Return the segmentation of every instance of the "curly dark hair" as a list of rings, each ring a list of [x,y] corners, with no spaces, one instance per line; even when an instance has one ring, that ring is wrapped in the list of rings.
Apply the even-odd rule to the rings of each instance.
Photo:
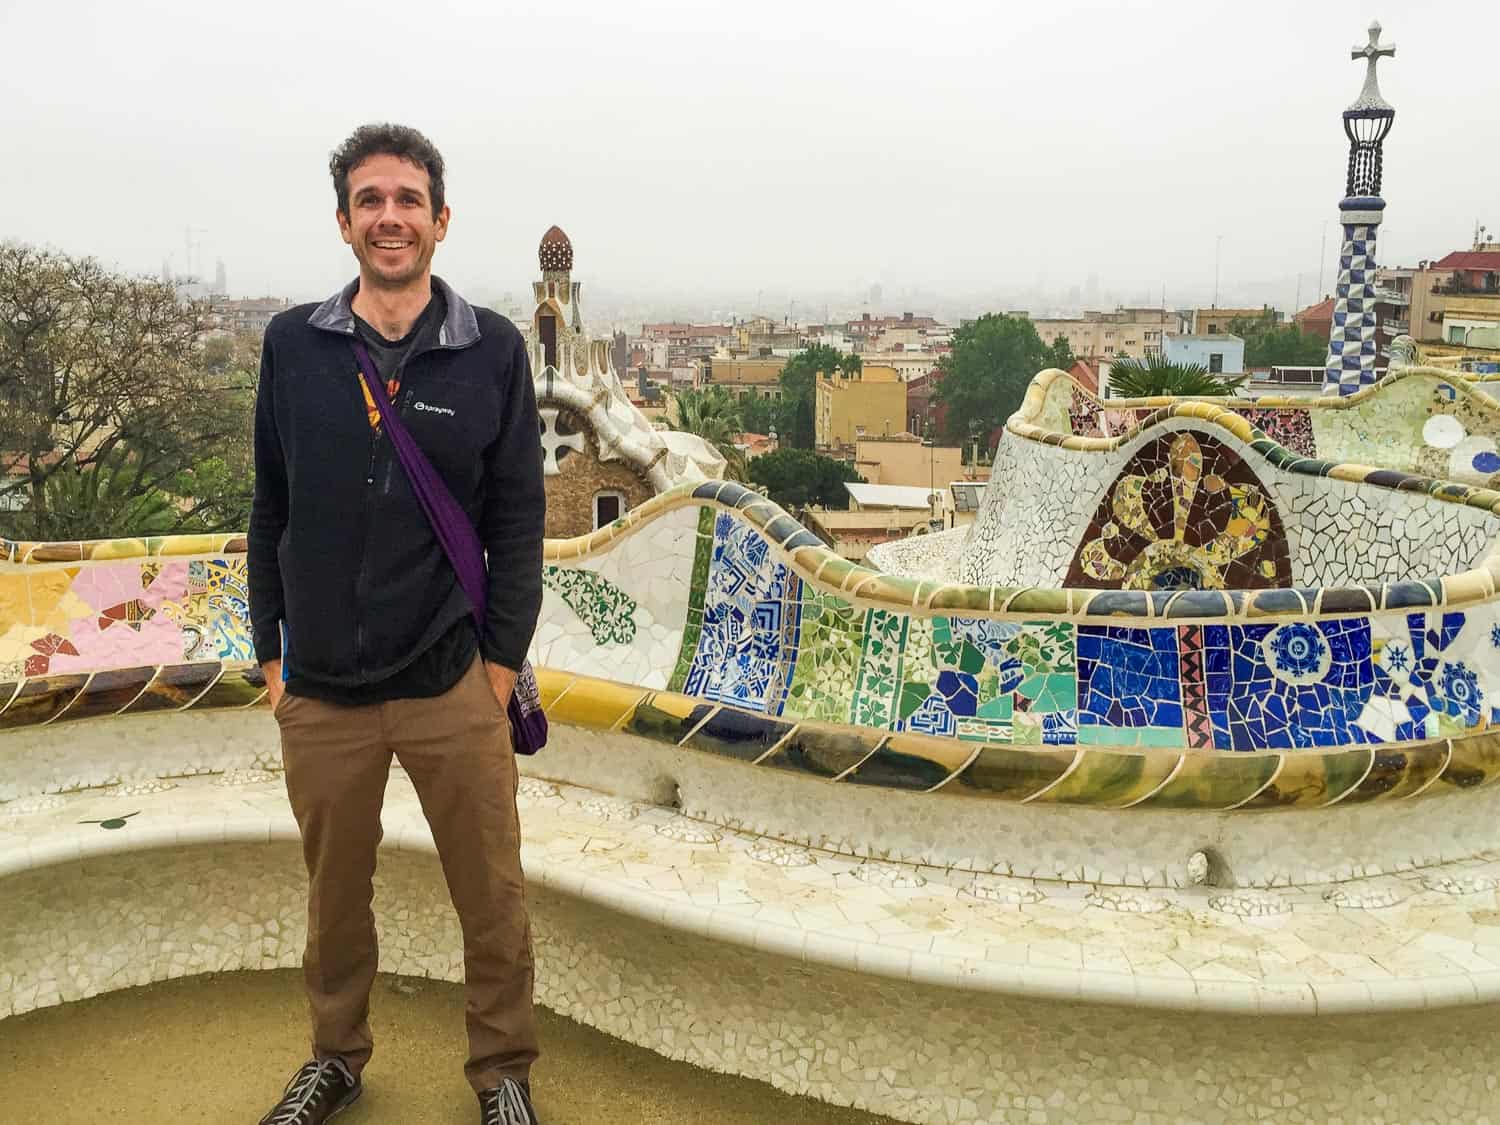
[[[364,160],[377,155],[394,155],[425,169],[429,175],[432,212],[435,219],[444,207],[444,161],[436,146],[419,131],[410,127],[391,123],[377,123],[360,126],[330,155],[329,167],[334,183],[339,211],[347,215],[349,211],[349,175]]]

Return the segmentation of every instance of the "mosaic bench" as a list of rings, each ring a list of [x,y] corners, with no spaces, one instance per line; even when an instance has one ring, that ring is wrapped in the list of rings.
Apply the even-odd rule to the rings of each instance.
[[[1487,1096],[1475,1047],[1494,1031],[1500,954],[1494,852],[1499,766],[1495,536],[1500,492],[1298,455],[1221,404],[1182,402],[1155,408],[1110,437],[1085,437],[1014,419],[998,454],[1007,467],[963,547],[973,582],[884,573],[841,560],[770,501],[731,482],[667,491],[596,534],[546,545],[543,609],[533,648],[555,739],[526,769],[526,858],[535,893],[545,1003],[675,1057],[915,1121],[1072,1120],[1079,1105],[1275,1114],[1263,1076],[1278,1073],[1310,1119],[1369,1116],[1382,1105],[1472,1114]],[[244,539],[221,536],[0,546],[0,911],[23,922],[0,937],[0,1014],[189,971],[295,964],[300,887],[274,732],[247,640]],[[456,948],[418,812],[398,771],[392,782],[382,879],[413,912],[383,919],[396,971],[454,978]],[[1421,1041],[1420,1079],[1395,1089],[1379,1064],[1396,1020]],[[96,924],[111,911],[130,922],[126,939]]]

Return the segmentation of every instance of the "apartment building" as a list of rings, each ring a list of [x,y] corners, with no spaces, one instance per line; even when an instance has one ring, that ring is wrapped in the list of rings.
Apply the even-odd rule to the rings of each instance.
[[[1285,314],[1268,306],[1257,308],[1225,308],[1213,307],[1192,309],[1189,315],[1190,331],[1192,335],[1207,336],[1228,334],[1232,332],[1231,325],[1236,320],[1259,320],[1269,314],[1279,326]]]
[[[780,398],[780,376],[787,360],[777,357],[764,357],[750,358],[715,355],[701,361],[703,370],[702,385],[723,387],[737,396],[748,394],[769,398]]]
[[[1044,343],[1051,345],[1059,336],[1065,338],[1075,356],[1093,360],[1112,360],[1122,358],[1143,358],[1160,353],[1164,337],[1180,332],[1180,319],[1176,312],[1162,309],[1121,307],[1111,312],[1087,311],[1079,318],[1030,318],[1026,312],[1013,313],[1031,319]]]
[[[211,311],[221,329],[238,333],[263,334],[274,316],[292,307],[292,300],[285,298],[263,297],[247,299],[220,299],[213,302]]]
[[[860,372],[819,374],[815,386],[815,444],[820,449],[832,450],[852,448],[858,438],[899,434],[903,430],[907,411],[907,387],[893,367],[867,363]]]
[[[1476,241],[1472,250],[1454,252],[1434,261],[1421,263],[1411,278],[1409,305],[1409,334],[1419,341],[1475,348],[1500,349],[1500,244]]]
[[[665,353],[652,355],[659,367],[687,367],[694,361],[706,359],[717,351],[734,343],[736,338],[736,329],[730,325],[714,324],[706,325],[677,322],[643,324],[639,341],[652,349],[665,347]]]

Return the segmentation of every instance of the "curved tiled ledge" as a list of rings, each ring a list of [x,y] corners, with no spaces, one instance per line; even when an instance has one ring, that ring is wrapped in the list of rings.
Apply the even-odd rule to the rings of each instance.
[[[1392,386],[1411,379],[1433,379],[1453,387],[1478,409],[1493,416],[1496,426],[1500,428],[1500,404],[1488,395],[1471,389],[1470,383],[1494,382],[1493,378],[1472,378],[1433,367],[1412,367],[1397,371],[1354,393],[1340,396],[1298,395],[1243,399],[1230,396],[1187,399],[1169,396],[1100,399],[1066,372],[1056,368],[1046,369],[1033,378],[1020,408],[1008,419],[1007,429],[1024,437],[1077,450],[1111,452],[1137,438],[1141,432],[1167,418],[1180,417],[1196,419],[1218,427],[1250,445],[1251,435],[1267,436],[1239,411],[1289,408],[1334,413],[1353,410],[1386,394]],[[1105,437],[1065,434],[1037,424],[1050,390],[1058,383],[1068,384],[1092,404],[1102,409],[1151,411],[1121,433]],[[1258,453],[1274,447],[1292,460],[1314,465],[1330,464],[1315,458],[1299,458],[1297,454],[1272,441]],[[1412,480],[1431,480],[1417,475],[1401,473]]]
[[[1477,568],[1452,576],[1386,583],[1379,586],[1237,590],[1142,591],[1076,588],[977,586],[932,579],[907,578],[873,570],[833,554],[814,535],[767,498],[735,482],[713,481],[698,485],[684,485],[651,499],[608,527],[570,540],[547,541],[546,562],[568,564],[592,558],[662,514],[692,504],[734,513],[756,528],[785,555],[788,567],[815,588],[839,595],[861,608],[880,608],[919,616],[952,615],[1013,621],[1066,620],[1082,624],[1109,625],[1133,618],[1135,624],[1271,623],[1312,617],[1333,618],[1374,612],[1463,607],[1492,600],[1500,588],[1500,554],[1492,554]],[[1482,506],[1500,515],[1500,493],[1488,493],[1493,502]]]
[[[1493,912],[1500,864],[1488,862],[1288,892],[1190,890],[1163,892],[987,877],[833,856],[688,821],[671,810],[632,804],[586,790],[523,782],[524,864],[533,883],[655,926],[824,968],[966,992],[1180,1011],[1302,1016],[1444,1008],[1500,1000],[1500,949],[1436,935],[1432,915],[1453,916],[1448,929],[1458,931]],[[124,798],[92,793],[69,798],[58,808],[0,820],[0,876],[126,852],[218,844],[297,842],[297,830],[275,774],[234,790],[205,778],[162,793]],[[427,854],[435,852],[413,790],[398,771],[386,798],[384,849]],[[1142,948],[1136,914],[1150,914],[1153,932],[1173,934],[1168,955]],[[650,856],[626,869],[608,855],[617,849]],[[1280,950],[1302,948],[1307,965],[1290,964]],[[1347,947],[1330,962],[1318,951]],[[1264,948],[1269,962],[1245,955]]]
[[[1243,811],[1310,810],[1377,802],[1389,804],[1429,795],[1477,790],[1500,780],[1500,730],[1417,743],[1279,751],[1230,752],[1075,745],[1031,747],[966,742],[949,738],[778,718],[705,701],[700,698],[542,668],[537,671],[544,707],[552,723],[579,729],[633,735],[651,742],[784,774],[844,785],[1044,806],[1055,805],[1109,809]],[[51,723],[179,710],[245,709],[265,702],[264,679],[255,665],[204,663],[38,678],[8,689],[8,703],[0,703],[0,731]]]
[[[591,559],[666,513],[692,505],[735,514],[761,532],[786,558],[788,567],[812,587],[841,596],[861,608],[880,608],[919,616],[952,615],[1022,622],[1055,619],[1102,626],[1132,619],[1136,624],[1272,623],[1311,617],[1332,618],[1384,611],[1459,608],[1492,600],[1500,588],[1500,554],[1491,554],[1477,567],[1459,574],[1357,587],[1313,587],[1241,590],[1142,591],[1053,587],[977,586],[939,580],[908,578],[879,572],[840,557],[770,499],[736,482],[713,481],[678,486],[643,503],[609,526],[584,536],[545,542],[544,563],[568,565]],[[34,566],[158,557],[205,557],[217,551],[243,550],[243,536],[186,536],[57,543],[28,543],[0,539],[0,561]],[[1435,498],[1467,503],[1500,516],[1500,493],[1445,484],[1446,494]],[[1171,409],[1189,417],[1196,408],[1211,412],[1220,408],[1190,402]],[[1396,489],[1404,485],[1367,480],[1369,484]]]

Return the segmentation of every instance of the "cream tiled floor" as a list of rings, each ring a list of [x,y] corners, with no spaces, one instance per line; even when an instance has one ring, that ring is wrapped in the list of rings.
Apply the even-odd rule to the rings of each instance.
[[[528,878],[655,923],[816,963],[968,990],[1186,1010],[1304,1014],[1439,1007],[1500,998],[1500,860],[1485,859],[1321,887],[1250,891],[1205,888],[1171,891],[1043,882],[862,860],[746,835],[584,789],[524,778],[520,795]],[[0,875],[99,853],[206,842],[290,840],[297,837],[279,774],[239,770],[234,774],[183,779],[161,792],[99,790],[0,804]],[[387,848],[431,853],[431,838],[408,780],[394,770],[384,815]]]

